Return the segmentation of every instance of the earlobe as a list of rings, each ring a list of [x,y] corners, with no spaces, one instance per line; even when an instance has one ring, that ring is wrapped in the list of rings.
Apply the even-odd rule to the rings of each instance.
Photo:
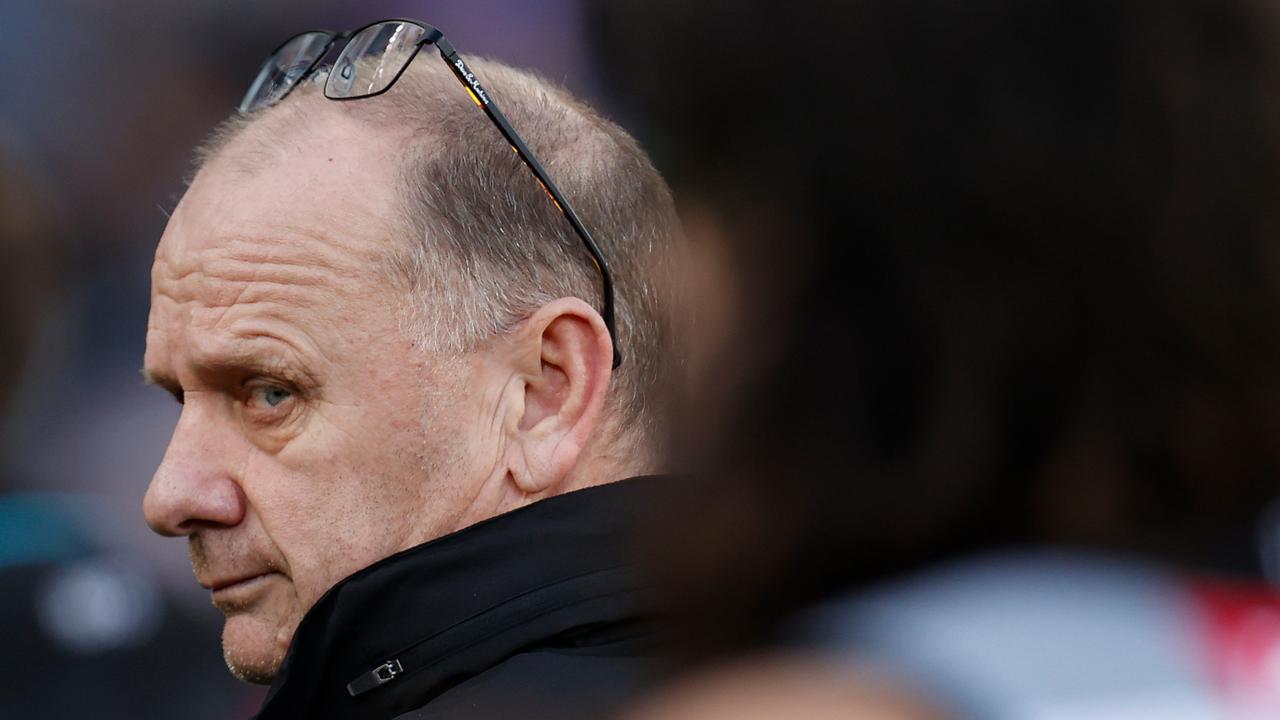
[[[512,480],[525,494],[559,493],[569,484],[599,421],[612,370],[612,344],[602,319],[596,311],[579,298],[562,298],[542,307],[525,323],[524,341],[528,351],[519,354],[524,357],[522,409],[510,448],[511,456],[509,466]]]

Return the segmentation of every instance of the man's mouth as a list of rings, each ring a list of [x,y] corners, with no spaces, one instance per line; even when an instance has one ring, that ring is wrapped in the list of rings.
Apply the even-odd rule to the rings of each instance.
[[[225,577],[208,580],[199,580],[200,584],[211,591],[212,599],[215,605],[241,605],[248,602],[261,590],[263,585],[279,573],[271,571],[257,573]]]

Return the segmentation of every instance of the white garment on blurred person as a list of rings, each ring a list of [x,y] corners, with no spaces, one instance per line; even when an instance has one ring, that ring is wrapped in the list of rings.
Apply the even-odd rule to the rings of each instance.
[[[1218,583],[1176,575],[1139,563],[1055,554],[995,555],[959,563],[823,606],[801,623],[800,634],[823,646],[890,669],[961,716],[992,720],[1257,720],[1280,717],[1280,592],[1262,586]]]

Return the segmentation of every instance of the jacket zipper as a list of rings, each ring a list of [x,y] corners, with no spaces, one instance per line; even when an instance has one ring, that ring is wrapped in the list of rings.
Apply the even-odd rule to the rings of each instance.
[[[393,680],[404,672],[402,665],[398,659],[391,659],[352,680],[347,686],[348,693],[354,697],[369,691]]]

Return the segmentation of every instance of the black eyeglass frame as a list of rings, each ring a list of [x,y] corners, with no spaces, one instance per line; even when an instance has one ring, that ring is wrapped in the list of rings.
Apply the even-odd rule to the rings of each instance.
[[[599,271],[602,280],[603,302],[602,316],[613,347],[612,368],[617,369],[622,362],[615,322],[614,282],[610,270],[601,250],[570,204],[503,113],[489,97],[476,76],[439,29],[420,21],[400,18],[390,18],[369,23],[355,30],[343,32],[316,30],[300,32],[286,39],[269,54],[263,68],[284,48],[298,38],[307,35],[323,35],[329,37],[324,47],[304,72],[296,76],[279,96],[267,103],[249,108],[242,102],[240,110],[244,112],[281,102],[320,67],[339,41],[349,40],[369,28],[388,23],[404,23],[420,27],[425,33],[393,78],[377,91],[360,95],[337,97],[329,95],[326,81],[325,98],[336,101],[360,100],[383,94],[392,88],[425,45],[434,44],[455,76],[528,168],[579,237]]]

